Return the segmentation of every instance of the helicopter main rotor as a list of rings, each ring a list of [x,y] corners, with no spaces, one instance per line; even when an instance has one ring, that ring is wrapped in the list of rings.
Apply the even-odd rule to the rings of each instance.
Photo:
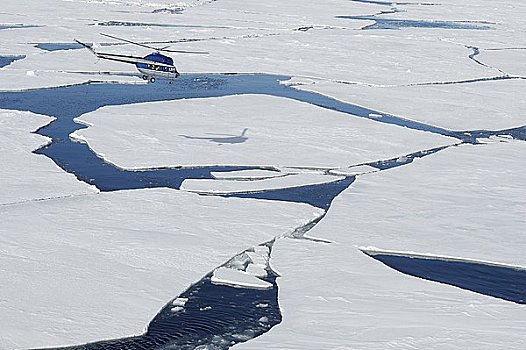
[[[195,51],[175,50],[169,50],[170,45],[163,47],[160,48],[151,46],[137,42],[132,41],[127,39],[121,38],[111,35],[103,33],[100,33],[100,35],[114,39],[132,44],[150,49],[154,50],[158,52],[165,52],[178,53],[199,54],[209,54],[209,52],[199,51]]]

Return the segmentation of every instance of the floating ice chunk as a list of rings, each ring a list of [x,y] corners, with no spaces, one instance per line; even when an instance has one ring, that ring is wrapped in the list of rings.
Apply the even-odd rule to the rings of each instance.
[[[105,106],[80,118],[94,124],[91,128],[83,129],[78,132],[86,136],[92,149],[98,154],[103,153],[107,154],[106,160],[123,168],[134,169],[173,166],[196,166],[221,164],[251,166],[276,166],[283,165],[306,168],[311,167],[330,169],[344,165],[364,163],[374,159],[387,159],[419,149],[427,149],[451,143],[449,138],[386,124],[379,125],[377,121],[357,117],[313,105],[318,98],[353,111],[355,107],[338,102],[328,97],[298,93],[297,98],[313,103],[298,102],[291,99],[260,95],[241,95],[216,98],[195,98],[172,101],[141,103],[125,106]],[[282,93],[281,88],[269,86],[269,92]],[[234,78],[225,78],[225,87],[235,83]],[[156,137],[160,143],[151,145],[149,137]],[[151,115],[155,115],[155,128],[151,128]],[[244,129],[248,129],[247,135],[242,136]],[[247,77],[247,84],[255,77]],[[178,118],[174,118],[173,111],[177,111]],[[175,86],[184,86],[182,80]],[[185,182],[186,187],[193,182]],[[289,177],[280,177],[283,181]],[[255,85],[259,80],[256,75]]]
[[[376,118],[382,118],[383,116],[383,115],[375,113],[369,113],[369,117]]]
[[[253,169],[255,170],[246,170],[227,172],[211,172],[212,176],[217,179],[242,180],[261,179],[265,178],[269,178],[283,176],[284,174],[280,172],[276,171],[266,170],[259,170]]]
[[[499,135],[495,136],[491,136],[486,138],[477,138],[476,140],[478,143],[489,144],[501,142],[507,142],[513,139],[513,136],[507,135]]]
[[[241,253],[230,259],[225,265],[225,267],[233,269],[241,270],[245,270],[247,266],[251,263],[251,260],[249,256],[245,253]]]
[[[188,298],[184,298],[180,297],[172,301],[172,305],[175,306],[177,306],[184,307],[188,301]]]
[[[330,169],[326,168],[320,168],[310,167],[312,168],[306,167],[305,168],[299,167],[289,167],[283,166],[285,167],[279,167],[279,170],[284,173],[291,174],[313,174],[324,175]]]
[[[179,297],[175,299],[172,302],[173,307],[171,309],[172,312],[179,312],[184,310],[184,307],[188,301],[188,298]]]
[[[222,267],[215,270],[213,275],[211,279],[213,284],[226,285],[238,288],[263,289],[268,289],[272,288],[272,284],[268,282],[262,280],[246,272]]]
[[[174,306],[176,307],[171,308],[171,311],[174,312],[179,312],[184,310],[184,307],[178,306]]]
[[[358,166],[354,166],[346,168],[342,168],[331,170],[330,171],[331,174],[343,176],[352,176],[375,172],[379,170],[378,169],[370,166],[368,165],[362,165]]]
[[[77,133],[78,132],[74,132],[69,135],[72,140],[76,142],[88,144],[88,140],[84,136]]]
[[[247,266],[246,272],[257,277],[266,277],[267,275],[267,273],[266,266],[257,264],[251,264]]]
[[[254,337],[253,334],[249,333],[245,334],[232,334],[233,337],[239,340],[243,341],[247,341],[253,338]]]
[[[303,77],[293,77],[288,80],[284,81],[280,81],[280,85],[288,86],[291,87],[305,85],[313,85],[317,83],[317,80],[311,78]]]
[[[252,264],[257,264],[266,266],[268,263],[268,259],[269,259],[268,255],[268,251],[266,254],[259,254],[255,252],[247,251],[246,254],[250,257]]]
[[[273,178],[254,181],[240,181],[218,180],[203,180],[193,179],[185,180],[181,186],[181,189],[194,192],[203,193],[210,193],[223,194],[234,193],[257,192],[273,189],[277,189],[327,183],[335,182],[343,179],[343,177],[317,174],[297,174],[295,175],[289,175],[285,177]]]
[[[258,308],[266,308],[270,305],[267,303],[260,303],[255,306]]]
[[[270,248],[266,245],[259,245],[252,248],[252,251],[257,254],[264,255],[268,256],[270,253]]]
[[[258,320],[260,323],[268,323],[269,319],[268,321],[268,317],[264,316],[262,317]]]

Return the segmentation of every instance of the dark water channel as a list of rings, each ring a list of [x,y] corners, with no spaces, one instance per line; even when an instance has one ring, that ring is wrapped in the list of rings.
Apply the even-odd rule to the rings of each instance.
[[[262,93],[280,95],[291,89],[279,84],[279,80],[287,77],[256,75],[237,76],[233,75],[186,75],[175,84],[117,84],[95,83],[64,87],[14,92],[0,92],[0,108],[27,111],[57,117],[55,121],[37,131],[38,134],[52,138],[52,143],[34,152],[50,157],[65,171],[75,174],[78,179],[96,186],[102,191],[111,191],[142,188],[167,187],[178,189],[185,179],[212,178],[211,172],[253,169],[258,167],[226,166],[152,169],[134,171],[118,168],[100,158],[85,144],[71,140],[69,134],[86,126],[75,122],[74,118],[103,106],[131,104],[140,102],[223,96],[247,93]],[[98,342],[70,347],[67,349],[193,349],[205,346],[209,349],[227,349],[234,344],[251,339],[267,331],[281,321],[277,295],[276,275],[270,270],[265,280],[273,285],[272,289],[264,290],[231,287],[212,284],[209,274],[178,297],[189,298],[183,311],[173,312],[170,303],[151,321],[145,334],[140,336]],[[253,193],[226,195],[230,197],[256,198],[307,203],[327,210],[333,199],[354,181],[354,176],[337,182]]]
[[[339,101],[317,93],[301,91],[278,83],[290,77],[258,74],[221,75],[189,74],[183,76],[174,84],[159,83],[153,84],[128,84],[92,83],[63,87],[40,89],[16,92],[0,92],[0,108],[27,111],[57,117],[55,121],[37,131],[38,134],[52,138],[53,142],[35,152],[49,157],[59,166],[66,171],[72,173],[80,180],[96,186],[103,191],[144,188],[167,187],[178,189],[185,179],[212,179],[212,172],[254,169],[259,167],[227,166],[170,168],[139,170],[120,169],[98,157],[86,144],[72,141],[68,135],[87,126],[74,122],[75,118],[104,106],[121,105],[145,102],[197,98],[228,96],[239,94],[262,94],[287,98],[342,112],[355,117],[363,117],[383,123],[392,124],[454,137],[471,139],[471,136],[461,132],[455,132],[394,116],[359,106]],[[289,190],[270,191],[266,194],[233,194],[228,196],[274,199],[307,203],[322,208],[327,209],[332,198],[348,186],[351,179],[330,184],[325,184]]]
[[[5,67],[18,60],[24,59],[27,56],[23,55],[9,55],[7,56],[0,56],[0,68],[1,68]]]
[[[374,121],[452,137],[464,142],[475,142],[477,137],[498,133],[493,131],[479,131],[473,132],[453,131],[414,121],[336,100],[317,93],[298,90],[279,83],[290,78],[286,76],[258,74],[184,74],[173,84],[162,83],[146,84],[91,83],[70,86],[11,92],[0,92],[0,108],[25,111],[56,117],[55,121],[37,131],[38,134],[50,137],[52,142],[34,153],[46,155],[65,171],[73,174],[80,180],[96,186],[102,191],[165,187],[179,189],[184,179],[212,179],[212,172],[254,169],[266,169],[262,167],[224,166],[147,169],[134,171],[118,168],[99,157],[84,143],[75,142],[68,137],[72,132],[87,127],[74,121],[79,116],[105,106],[123,105],[146,102],[252,94],[270,95],[308,103],[319,107],[341,112],[353,117],[367,118]],[[270,272],[266,280],[274,286],[268,290],[260,290],[213,285],[208,275],[179,296],[189,299],[183,311],[173,312],[170,303],[153,319],[145,335],[75,346],[68,349],[199,349],[227,349],[237,342],[246,341],[267,331],[282,320],[278,305],[276,275]],[[223,195],[227,197],[253,198],[306,203],[327,210],[333,199],[354,181],[354,177],[348,177],[338,182],[264,191]],[[440,150],[436,149],[411,155],[403,159],[396,159],[370,164],[381,169],[407,164],[413,159]],[[524,127],[506,131],[514,136],[524,136]]]
[[[397,255],[388,255],[377,254],[369,256],[396,270],[409,275],[454,286],[481,294],[490,296],[512,302],[522,304],[526,304],[526,270],[500,265],[494,265],[468,261],[451,260],[436,258],[425,258]]]
[[[174,311],[172,302],[168,303],[155,317],[149,324],[144,335],[60,348],[66,350],[139,350],[168,349],[187,350],[196,349],[225,350],[238,343],[246,341],[262,334],[281,322],[281,316],[278,303],[278,287],[276,283],[276,275],[269,270],[269,276],[263,279],[274,286],[269,289],[258,289],[236,288],[228,286],[212,284],[210,273],[179,296],[188,300],[182,310]]]

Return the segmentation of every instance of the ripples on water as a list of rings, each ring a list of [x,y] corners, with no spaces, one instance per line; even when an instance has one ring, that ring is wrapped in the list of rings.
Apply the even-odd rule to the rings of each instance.
[[[187,74],[178,79],[176,84],[122,84],[98,83],[14,92],[0,92],[0,108],[27,111],[57,117],[55,121],[37,131],[41,135],[51,137],[53,142],[35,152],[48,156],[66,171],[74,174],[81,180],[94,185],[103,191],[111,191],[140,188],[163,187],[179,188],[183,180],[191,178],[212,178],[210,172],[255,169],[259,167],[233,167],[229,166],[155,169],[132,171],[118,168],[100,158],[85,144],[72,141],[68,135],[86,126],[75,122],[75,118],[104,106],[194,98],[218,97],[242,94],[262,94],[292,99],[357,117],[458,138],[464,141],[473,141],[475,136],[485,136],[484,131],[477,131],[476,135],[465,132],[456,132],[409,120],[340,101],[317,93],[298,90],[279,83],[290,78],[285,76],[258,74],[221,75],[215,74]],[[265,332],[281,321],[277,297],[276,275],[270,271],[266,280],[274,286],[270,289],[262,290],[213,285],[208,275],[179,296],[188,299],[185,309],[174,312],[170,303],[153,319],[144,335],[71,347],[76,350],[85,349],[115,350],[120,349],[202,349],[227,349],[236,343],[248,340]],[[354,181],[354,177],[348,177],[338,182],[264,191],[253,193],[238,193],[224,196],[300,202],[327,209],[334,198]],[[426,269],[434,272],[432,279],[470,289],[474,283],[466,285],[456,281],[463,279],[443,274],[442,269],[451,269],[450,265],[439,262]],[[432,151],[418,152],[404,158],[370,164],[380,169],[405,164]],[[429,260],[415,265],[382,258],[392,264],[415,275],[421,274]],[[478,291],[493,296],[492,288],[498,289],[498,284],[511,281],[501,278],[498,282]],[[470,269],[480,266],[462,265],[466,274],[471,274]],[[514,133],[522,135],[524,128],[517,128]],[[502,270],[493,270],[491,276],[497,276]]]
[[[146,333],[140,336],[131,337],[60,348],[66,350],[138,350],[171,349],[183,350],[198,349],[225,350],[238,343],[247,341],[264,333],[282,321],[278,303],[278,290],[275,273],[270,273],[264,280],[272,284],[274,288],[266,289],[256,289],[238,288],[212,284],[210,273],[178,297],[188,299],[184,307],[175,310],[171,302],[166,305],[149,324]]]

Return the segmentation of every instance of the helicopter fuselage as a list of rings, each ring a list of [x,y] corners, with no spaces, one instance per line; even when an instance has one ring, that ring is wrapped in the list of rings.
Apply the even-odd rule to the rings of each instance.
[[[180,75],[177,70],[171,57],[155,52],[144,57],[145,60],[151,61],[151,63],[144,63],[140,62],[135,64],[139,72],[143,74],[143,79],[153,81],[158,77],[170,79],[176,79]],[[159,65],[155,64],[155,62],[161,63]]]

